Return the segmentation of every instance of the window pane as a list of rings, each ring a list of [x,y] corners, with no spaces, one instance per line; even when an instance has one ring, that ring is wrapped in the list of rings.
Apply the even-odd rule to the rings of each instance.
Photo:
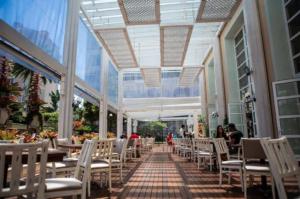
[[[300,138],[288,138],[288,140],[295,154],[299,155],[300,153]]]
[[[97,41],[93,35],[81,20],[79,21],[78,34],[77,45],[76,68],[76,75],[79,77],[89,85],[99,91],[100,91],[101,63],[101,53],[102,49]]]
[[[300,120],[300,118],[284,118],[280,119],[281,134],[284,135],[299,135],[300,129],[300,124],[299,126]]]
[[[300,98],[290,98],[292,99],[288,99],[278,100],[278,106],[279,114],[280,116],[285,115],[299,115],[300,113]]]
[[[180,87],[178,84],[180,76],[180,70],[176,70],[174,71],[162,71],[161,78],[162,76],[161,83],[161,87],[149,87],[145,86],[144,81],[140,73],[141,72],[132,72],[124,73],[123,80],[123,91],[124,98],[142,98],[165,97],[193,97],[201,95],[200,94],[198,77],[192,86],[188,87]]]
[[[44,51],[51,56],[57,60],[61,63],[63,63],[64,45],[65,28],[66,24],[67,6],[67,0],[53,0],[49,1],[33,0],[8,0],[0,0],[0,19],[4,21],[15,29]]]
[[[293,82],[277,84],[276,87],[277,98],[278,97],[288,96],[295,95],[299,95],[300,93],[300,81],[296,82]]]
[[[110,61],[109,65],[108,78],[108,97],[109,101],[114,103],[115,104],[119,103],[118,102],[118,72],[112,64]]]
[[[286,12],[288,19],[292,17],[299,11],[300,7],[300,1],[298,0],[291,0],[288,4],[286,8]]]

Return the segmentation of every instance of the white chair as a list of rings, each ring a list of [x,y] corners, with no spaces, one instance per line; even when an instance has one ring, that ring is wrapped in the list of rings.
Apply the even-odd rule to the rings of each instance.
[[[224,173],[227,173],[228,175],[228,184],[230,184],[231,180],[231,173],[236,172],[238,172],[240,175],[240,179],[242,191],[243,191],[243,180],[242,165],[243,161],[234,159],[230,159],[229,150],[225,140],[223,139],[225,138],[215,138],[214,141],[214,143],[217,155],[217,158],[219,165],[220,172],[219,177],[219,184],[221,187],[222,183],[222,177]]]
[[[174,140],[174,153],[178,155],[179,155],[181,146],[182,138],[177,138],[175,139]]]
[[[180,155],[186,158],[190,158],[189,157],[191,158],[193,150],[192,147],[192,140],[189,138],[184,138],[180,148]]]
[[[128,142],[126,151],[125,162],[126,162],[128,156],[130,160],[131,159],[138,157],[137,156],[137,152],[136,154],[137,146],[136,148],[137,143],[137,139],[129,139]]]
[[[247,180],[248,175],[250,176],[255,175],[262,176],[269,176],[271,179],[273,198],[275,198],[275,192],[274,185],[269,165],[265,163],[261,163],[261,161],[266,160],[266,156],[264,151],[261,145],[260,140],[259,138],[243,138],[241,141],[243,155],[242,153],[243,161],[243,171],[244,191],[244,197],[247,198]]]
[[[27,195],[27,197],[32,198],[35,194],[37,198],[44,199],[44,188],[46,172],[45,169],[38,169],[41,168],[45,168],[47,160],[48,149],[49,141],[45,141],[35,144],[0,144],[0,174],[1,178],[0,183],[0,197],[6,197]],[[5,187],[3,178],[4,174],[6,168],[5,167],[7,155],[11,157],[11,176],[9,184],[9,187]],[[27,174],[24,182],[21,175],[23,168],[23,164],[27,164],[26,171]],[[28,157],[26,163],[22,162],[24,153],[26,153]]]
[[[116,140],[115,145],[116,145],[115,152],[119,154],[117,158],[113,156],[112,159],[111,164],[112,162],[112,171],[116,171],[115,170],[119,171],[120,175],[120,181],[123,182],[123,166],[124,158],[126,151],[127,144],[128,140],[126,139],[119,139],[121,140]]]
[[[204,166],[206,166],[206,162],[208,158],[209,161],[209,167],[211,172],[212,170],[213,161],[216,157],[215,153],[213,151],[213,146],[210,139],[208,138],[199,138],[197,144],[199,145],[197,146],[199,149],[197,154],[198,162],[198,168],[200,168],[200,165],[203,159]]]
[[[112,161],[112,153],[113,143],[115,139],[107,139],[105,140],[101,140],[97,141],[97,146],[93,156],[93,160],[91,166],[91,173],[92,179],[96,174],[100,174],[100,178],[102,173],[109,177],[108,178],[109,190],[111,192],[112,185],[111,181]],[[88,193],[90,197],[91,183],[91,178],[89,178],[88,183]]]
[[[74,177],[70,178],[50,178],[45,180],[45,185],[46,183],[45,190],[45,198],[53,198],[69,196],[75,196],[80,195],[81,198],[84,199],[86,198],[86,193],[87,185],[86,187],[89,177],[89,172],[91,163],[92,155],[93,152],[95,147],[95,141],[93,140],[85,140],[78,160],[74,175]]]
[[[278,194],[280,199],[288,199],[287,194],[285,190],[284,183],[284,179],[288,177],[296,177],[299,190],[300,190],[300,172],[298,164],[298,162],[296,161],[294,153],[286,137],[281,137],[283,138],[275,139],[262,139],[261,142],[262,146],[264,150],[268,160],[269,160],[271,172],[275,182]]]
[[[76,171],[75,170],[78,159],[79,158],[71,157],[70,158],[71,154],[69,150],[70,149],[59,147],[59,144],[68,144],[68,138],[57,138],[53,140],[54,144],[54,148],[65,152],[68,154],[68,157],[64,158],[64,160],[60,162],[57,162],[47,163],[47,171],[51,173],[53,178],[55,178],[58,174],[62,174],[65,176],[70,176],[72,172]]]

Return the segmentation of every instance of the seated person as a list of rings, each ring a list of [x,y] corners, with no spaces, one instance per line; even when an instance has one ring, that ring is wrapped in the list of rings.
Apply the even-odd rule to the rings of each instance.
[[[169,133],[167,136],[166,141],[167,139],[167,144],[169,145],[173,145],[173,138],[172,133]]]
[[[238,151],[238,147],[233,146],[239,144],[242,137],[243,137],[243,133],[240,131],[236,129],[235,124],[231,123],[228,126],[229,135],[230,141],[230,149],[232,153],[234,153]]]
[[[138,139],[139,137],[139,135],[137,133],[133,132],[130,137],[130,139]]]
[[[228,138],[225,132],[223,127],[221,126],[223,125],[218,125],[216,131],[216,135],[217,133],[216,138],[225,138],[223,139],[228,140]]]

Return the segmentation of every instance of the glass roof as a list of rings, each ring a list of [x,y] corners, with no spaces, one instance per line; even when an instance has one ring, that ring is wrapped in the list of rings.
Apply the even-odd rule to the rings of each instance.
[[[154,11],[159,13],[159,20],[156,22],[152,20],[149,25],[146,21],[144,25],[125,25],[130,23],[126,20],[140,17],[140,20],[144,20],[153,15],[153,8],[147,10],[147,5],[142,5],[139,1],[129,0],[128,4],[132,5],[136,5],[136,9],[143,8],[141,12],[146,9],[145,13],[140,13],[140,11],[133,13],[132,8],[126,7],[126,5],[119,0],[84,0],[81,4],[82,10],[89,20],[88,20],[95,32],[105,29],[126,28],[130,40],[128,43],[130,49],[132,48],[134,52],[138,66],[144,68],[165,67],[162,64],[161,54],[164,44],[161,33],[161,29],[165,27],[176,26],[174,27],[185,28],[181,25],[193,25],[192,35],[187,38],[186,42],[187,50],[181,50],[182,55],[180,56],[184,57],[183,66],[200,66],[207,51],[212,43],[212,39],[218,30],[221,23],[205,23],[201,24],[195,22],[198,15],[198,11],[202,0],[159,0],[159,9]]]

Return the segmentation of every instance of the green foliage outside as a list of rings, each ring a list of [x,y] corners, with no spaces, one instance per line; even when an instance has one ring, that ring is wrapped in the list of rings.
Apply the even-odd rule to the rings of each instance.
[[[57,131],[58,129],[58,112],[46,112],[42,113],[44,120],[44,129],[47,130]]]
[[[166,127],[167,129],[167,124],[163,122],[159,121],[151,121],[153,122],[148,122],[139,128],[138,129],[138,134],[144,137],[148,136],[155,137],[156,142],[157,141],[163,141],[163,131]]]

